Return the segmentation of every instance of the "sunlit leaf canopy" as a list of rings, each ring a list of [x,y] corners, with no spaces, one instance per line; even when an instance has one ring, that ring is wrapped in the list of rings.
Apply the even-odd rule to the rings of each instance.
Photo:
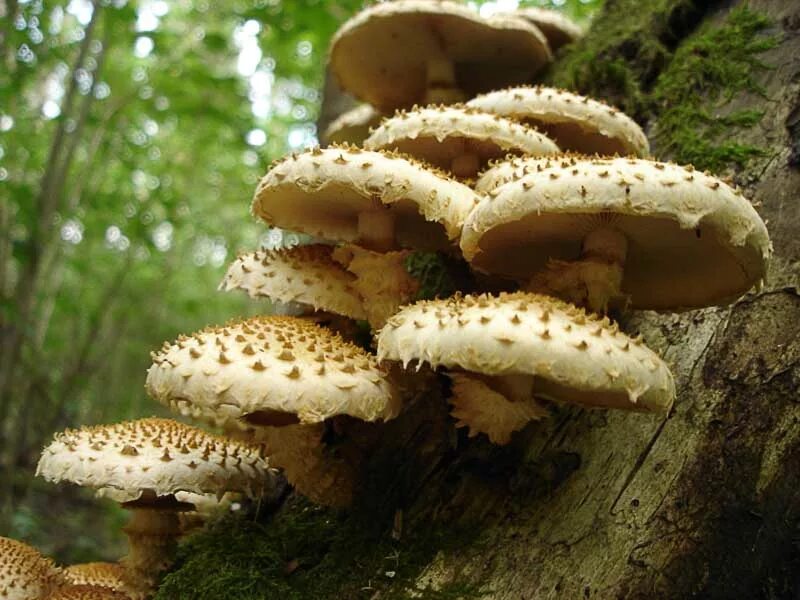
[[[7,530],[14,498],[25,493],[41,443],[64,426],[153,414],[161,409],[144,396],[142,385],[150,354],[164,339],[239,315],[268,310],[268,305],[214,290],[236,251],[296,242],[291,236],[256,222],[249,214],[249,201],[257,181],[271,161],[290,151],[314,145],[327,46],[337,27],[367,4],[360,0],[270,0],[214,2],[210,0],[8,0],[0,5],[0,323],[19,351],[0,405],[0,478],[16,476],[17,487],[0,500],[0,534]],[[468,2],[485,15],[532,4],[561,8],[578,19],[586,18],[600,0],[554,0],[550,2]]]

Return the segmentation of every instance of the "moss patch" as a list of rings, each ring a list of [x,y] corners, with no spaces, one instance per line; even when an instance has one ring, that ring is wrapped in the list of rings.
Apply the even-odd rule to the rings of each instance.
[[[719,138],[730,138],[730,129],[754,126],[761,120],[764,111],[750,110],[729,111],[725,114],[714,114],[742,91],[764,93],[755,77],[769,67],[758,58],[759,54],[776,46],[779,40],[775,37],[759,35],[771,25],[766,17],[745,7],[734,8],[722,27],[705,27],[693,38],[679,48],[669,66],[659,78],[652,95],[659,115],[655,137],[661,148],[671,154],[678,162],[689,163],[704,169],[718,170],[732,164],[742,165],[751,157],[764,155],[765,151],[761,148]]]
[[[381,599],[419,598],[425,600],[447,600],[459,598],[479,598],[484,596],[469,584],[451,583],[438,589],[415,589],[413,582],[437,552],[455,548],[466,542],[463,531],[427,529],[400,541],[394,540],[385,520],[358,518],[355,513],[346,517],[331,510],[313,506],[302,500],[295,500],[266,522],[231,516],[221,520],[195,536],[182,546],[176,569],[166,577],[156,597],[163,600],[205,598],[246,600],[267,598],[296,599],[369,599],[379,592]]]
[[[448,297],[459,291],[466,292],[472,287],[471,276],[467,264],[462,260],[436,252],[413,252],[406,258],[405,265],[407,272],[419,282],[420,288],[414,300],[428,300]]]
[[[575,45],[573,50],[553,66],[548,79],[551,84],[606,99],[641,122],[656,118],[654,139],[662,151],[679,163],[691,163],[702,169],[719,170],[732,165],[742,165],[750,158],[764,154],[764,150],[755,146],[720,140],[731,137],[730,130],[751,127],[759,122],[764,113],[754,110],[725,110],[726,106],[742,92],[762,93],[756,79],[768,66],[759,59],[758,55],[780,43],[775,36],[763,35],[770,25],[767,17],[744,6],[732,10],[721,25],[707,24],[694,33],[693,27],[702,20],[712,3],[683,0],[655,0],[656,6],[645,11],[629,0],[609,0],[586,37]]]

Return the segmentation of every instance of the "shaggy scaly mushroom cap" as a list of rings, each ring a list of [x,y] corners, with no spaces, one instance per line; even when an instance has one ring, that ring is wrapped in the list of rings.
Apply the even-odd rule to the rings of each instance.
[[[379,124],[383,116],[378,110],[368,104],[362,104],[338,116],[326,129],[322,136],[323,144],[340,144],[345,143],[359,145],[369,136],[371,128]]]
[[[610,155],[634,155],[643,157],[649,155],[649,144],[641,128],[629,117],[617,109],[599,101],[563,90],[547,87],[538,86],[534,87],[518,87],[490,92],[468,101],[467,106],[531,124],[555,141],[561,149],[591,154]]]
[[[177,512],[190,509],[191,505],[178,503],[173,495],[179,491],[223,493],[228,490],[241,491],[253,495],[272,487],[272,476],[262,447],[233,441],[168,419],[149,418],[114,425],[87,427],[56,434],[54,441],[44,449],[36,473],[52,482],[68,481],[98,490],[98,494],[111,496],[132,511],[131,518],[125,528],[129,543],[129,553],[123,560],[125,582],[124,591],[135,600],[149,597],[163,571],[171,564],[177,538],[180,534]]]
[[[560,294],[573,301],[586,301],[595,310],[603,310],[608,300],[625,295],[634,308],[674,311],[731,302],[763,279],[772,249],[765,225],[749,202],[736,190],[711,175],[669,163],[623,158],[608,159],[565,157],[561,159],[520,159],[507,182],[492,189],[470,216],[462,234],[461,247],[465,257],[477,270],[527,281],[540,290]]]
[[[32,547],[22,542],[4,537],[0,537],[0,598],[7,600],[39,600],[58,587],[66,583],[62,571],[48,558]]]
[[[324,149],[315,149],[289,156],[275,163],[258,185],[252,205],[252,213],[269,224],[335,241],[356,243],[373,250],[386,251],[403,247],[434,250],[449,248],[450,241],[459,236],[464,219],[480,200],[471,189],[410,159],[393,153],[367,151],[346,146],[334,146]]]
[[[536,7],[519,8],[511,14],[522,18],[534,24],[545,36],[552,51],[557,51],[560,47],[580,39],[583,35],[583,30],[579,25],[567,17],[560,11]]]
[[[458,102],[477,93],[529,81],[552,58],[546,39],[536,26],[521,18],[505,15],[484,19],[475,11],[451,1],[441,0],[399,0],[374,5],[357,14],[339,29],[332,42],[330,52],[330,68],[343,89],[385,112],[418,104]]]
[[[233,441],[169,419],[150,418],[113,425],[85,427],[56,434],[54,441],[44,449],[36,473],[51,482],[67,481],[92,488],[121,502],[135,501],[147,493],[158,497],[171,495],[178,491],[221,494],[226,491],[242,491],[252,495],[259,494],[270,477],[268,465],[260,447]]]
[[[367,150],[394,150],[416,157],[445,170],[460,178],[473,178],[489,161],[511,153],[539,156],[559,153],[559,148],[553,141],[529,127],[493,114],[458,105],[454,106],[434,106],[398,111],[394,117],[384,120],[363,143]]]
[[[265,250],[240,255],[231,265],[219,287],[226,291],[241,289],[253,297],[265,297],[284,304],[296,303],[309,306],[316,310],[324,311],[359,320],[366,319],[366,314],[358,293],[354,288],[355,277],[332,258],[333,246],[314,244],[279,250]]]
[[[372,355],[323,328],[295,317],[265,316],[232,322],[225,326],[207,328],[189,337],[182,336],[173,345],[165,344],[161,351],[153,355],[154,364],[148,371],[146,389],[151,396],[182,414],[220,425],[229,424],[241,419],[257,425],[283,425],[295,423],[317,423],[334,416],[345,414],[367,421],[394,418],[398,408],[391,386]]]
[[[515,429],[521,428],[519,413],[535,417],[543,413],[535,405],[519,408],[515,403],[528,403],[533,396],[595,407],[608,407],[647,411],[666,411],[671,407],[675,393],[673,378],[664,362],[637,339],[631,339],[607,320],[588,315],[583,310],[551,297],[519,292],[510,294],[455,297],[445,300],[423,301],[403,308],[389,320],[378,336],[378,358],[399,361],[406,367],[411,360],[458,370],[455,379],[455,414],[463,423],[478,431],[491,432],[494,439],[504,440],[510,435],[509,424]],[[498,415],[497,423],[486,423],[493,411]],[[491,411],[483,406],[483,402],[490,403]]]
[[[107,587],[81,584],[65,586],[46,596],[46,600],[131,600],[131,597],[121,591],[117,591]]]
[[[86,585],[110,588],[116,590],[121,590],[125,584],[124,569],[119,563],[95,562],[73,565],[64,568],[64,575],[71,584],[78,585]]]

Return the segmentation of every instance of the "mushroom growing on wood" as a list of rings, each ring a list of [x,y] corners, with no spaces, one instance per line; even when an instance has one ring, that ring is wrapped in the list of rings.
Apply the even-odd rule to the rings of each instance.
[[[623,302],[640,309],[675,310],[704,307],[733,301],[763,279],[772,250],[767,229],[750,202],[734,189],[714,176],[686,167],[640,159],[567,157],[556,159],[529,159],[519,162],[506,183],[500,178],[465,223],[460,245],[466,259],[480,271],[528,282],[532,290],[556,294],[574,302],[587,304],[594,311],[604,311],[609,302]]]
[[[357,14],[340,28],[333,39],[330,51],[330,68],[336,77],[341,88],[385,112],[418,104],[459,102],[478,93],[528,81],[550,61],[551,55],[546,39],[536,26],[519,17],[500,15],[487,19],[481,18],[477,12],[455,2],[444,0],[400,0],[373,5]]]
[[[118,563],[95,562],[73,565],[64,568],[64,575],[71,584],[78,585],[86,585],[104,587],[110,588],[114,590],[122,590],[125,585],[125,571],[122,565]]]
[[[364,148],[371,150],[394,150],[413,156],[451,173],[461,179],[472,179],[492,159],[500,158],[508,153],[541,156],[559,153],[559,148],[552,140],[526,125],[482,111],[457,105],[453,106],[435,106],[399,111],[391,118],[385,119],[364,142]]]
[[[675,394],[673,378],[666,364],[639,340],[628,337],[614,324],[554,298],[523,292],[509,294],[454,297],[445,300],[423,301],[403,308],[389,320],[378,336],[378,357],[382,360],[400,361],[405,366],[414,361],[447,368],[453,381],[453,415],[459,419],[459,426],[469,426],[471,435],[486,433],[494,443],[503,444],[508,442],[512,433],[546,413],[535,397],[596,407],[665,412],[671,407]]]
[[[174,345],[166,344],[160,352],[154,354],[154,364],[148,371],[146,389],[151,396],[182,414],[227,427],[237,426],[241,431],[253,426],[259,430],[258,439],[269,446],[271,465],[283,468],[289,480],[303,493],[326,504],[326,493],[331,492],[331,504],[350,497],[345,487],[353,484],[343,475],[339,478],[341,490],[323,488],[324,482],[313,486],[308,475],[309,469],[324,471],[319,462],[330,455],[317,452],[325,420],[342,414],[366,421],[389,420],[399,412],[398,399],[384,372],[377,364],[375,357],[324,328],[294,317],[265,316],[230,323],[224,327],[208,328],[189,337],[182,336]],[[348,465],[331,459],[326,464],[332,469],[346,470]],[[298,448],[289,447],[293,435]]]
[[[265,250],[240,255],[230,266],[219,288],[225,290],[241,289],[253,297],[266,297],[274,302],[298,304],[309,307],[313,310],[327,312],[362,321],[366,316],[359,294],[354,288],[355,277],[332,258],[333,246],[314,244],[278,250]]]
[[[24,543],[10,538],[0,537],[0,598],[7,600],[39,600],[48,594],[67,582],[62,571],[48,558],[42,555],[39,551]]]
[[[382,268],[388,273],[396,273],[397,256],[389,252],[406,248],[452,251],[452,243],[460,234],[464,219],[481,200],[471,189],[411,159],[394,153],[335,146],[294,155],[276,163],[261,181],[256,191],[252,207],[253,213],[270,224],[340,242],[353,243],[376,254],[369,254],[371,266],[384,257],[385,263]],[[409,301],[411,297],[386,298],[380,296],[381,289],[356,282],[367,313],[375,312],[370,307],[394,302],[398,304]],[[372,320],[373,327],[379,327],[383,322]],[[358,278],[357,262],[351,270]]]
[[[51,482],[67,481],[97,490],[99,495],[111,497],[131,511],[131,518],[124,529],[129,541],[129,553],[121,562],[125,569],[125,592],[133,598],[146,598],[152,593],[159,576],[170,564],[179,530],[177,512],[193,508],[174,499],[177,491],[221,494],[229,490],[255,495],[272,486],[272,474],[261,447],[229,440],[171,420],[150,418],[113,425],[88,427],[56,434],[54,441],[43,450],[36,473]]]
[[[619,110],[599,101],[563,90],[540,86],[533,87],[523,86],[486,93],[467,102],[467,106],[523,122],[534,126],[556,142],[561,150],[600,155],[632,155],[644,157],[649,156],[649,144],[643,131],[632,119]]]
[[[560,47],[574,42],[583,36],[583,29],[561,11],[537,7],[527,7],[518,9],[511,13],[532,23],[544,34],[552,51],[556,52]]]
[[[359,145],[369,136],[371,128],[379,124],[384,115],[368,104],[362,104],[338,116],[325,130],[322,137],[323,145],[345,143]]]

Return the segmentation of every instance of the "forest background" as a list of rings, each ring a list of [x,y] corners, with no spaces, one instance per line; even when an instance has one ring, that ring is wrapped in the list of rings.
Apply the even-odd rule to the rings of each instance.
[[[316,129],[328,42],[337,27],[366,4],[360,0],[237,0],[224,2],[177,0],[0,0],[0,392],[0,535],[26,540],[63,563],[116,558],[123,551],[119,529],[124,517],[114,504],[96,500],[80,489],[53,486],[33,477],[40,449],[55,431],[74,426],[135,418],[165,412],[144,395],[143,382],[151,351],[178,334],[237,316],[265,312],[269,305],[215,291],[227,265],[239,250],[296,243],[291,234],[267,229],[248,215],[248,204],[257,181],[274,158],[318,143]],[[586,22],[600,0],[502,1],[470,2],[486,14],[519,6],[550,6]]]

